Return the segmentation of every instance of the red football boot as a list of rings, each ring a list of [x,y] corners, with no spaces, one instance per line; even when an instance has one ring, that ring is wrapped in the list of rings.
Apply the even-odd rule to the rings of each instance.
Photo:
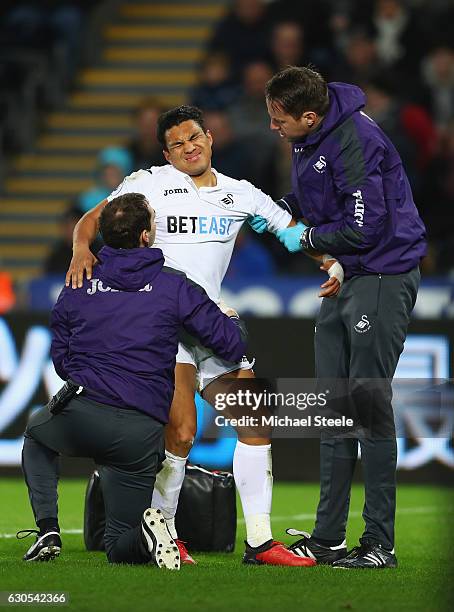
[[[301,557],[292,552],[281,543],[277,541],[271,540],[258,547],[253,548],[245,541],[246,549],[243,558],[243,563],[260,565],[264,564],[280,566],[295,566],[310,567],[316,565],[316,561],[308,557]]]
[[[180,554],[180,560],[182,564],[197,564],[197,561],[194,560],[188,552],[184,542],[182,540],[176,539],[175,541],[178,547]]]

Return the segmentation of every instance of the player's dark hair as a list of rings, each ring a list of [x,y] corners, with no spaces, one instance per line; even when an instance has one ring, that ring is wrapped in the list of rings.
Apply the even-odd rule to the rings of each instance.
[[[159,116],[157,128],[157,138],[163,148],[167,150],[167,145],[165,137],[166,132],[173,127],[177,126],[186,121],[192,120],[199,125],[202,130],[206,133],[206,129],[204,123],[203,112],[195,106],[183,105],[178,107],[171,109]]]
[[[111,200],[103,209],[99,221],[99,227],[101,235],[106,245],[116,249],[120,248],[127,249],[136,248],[140,246],[140,236],[144,230],[151,231],[151,214],[149,205],[144,195],[139,193],[128,193],[119,196]]]
[[[271,106],[278,104],[286,114],[291,115],[294,119],[298,119],[302,116],[304,112],[311,111],[316,113],[321,116],[325,115],[329,106],[329,101],[327,83],[321,74],[310,67],[300,67],[290,66],[275,74],[267,83],[265,89],[265,95]]]

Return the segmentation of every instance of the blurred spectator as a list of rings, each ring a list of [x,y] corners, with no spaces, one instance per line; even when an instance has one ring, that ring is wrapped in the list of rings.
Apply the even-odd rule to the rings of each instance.
[[[407,133],[413,141],[416,148],[416,161],[418,172],[425,172],[436,151],[438,143],[438,136],[434,122],[431,116],[424,107],[418,104],[413,104],[408,102],[402,106],[402,120]]]
[[[348,42],[351,26],[351,17],[350,4],[348,0],[345,0],[334,3],[328,22],[331,42],[335,56],[338,53],[344,53]]]
[[[423,63],[423,78],[426,86],[429,92],[429,106],[433,117],[439,129],[445,129],[454,118],[454,51],[453,47],[443,46],[434,49]]]
[[[233,76],[241,74],[241,70],[244,65],[258,59],[266,59],[268,51],[268,42],[271,23],[268,16],[264,0],[234,0],[233,6],[226,16],[220,21],[209,44],[210,51],[219,51],[225,53],[231,62]]]
[[[231,260],[225,278],[228,280],[246,278],[252,278],[263,277],[274,274],[277,270],[272,256],[267,247],[254,236],[250,232],[246,227],[243,227],[236,240]]]
[[[73,231],[75,226],[82,215],[81,211],[76,208],[69,208],[63,215],[60,221],[60,238],[53,246],[44,263],[44,274],[65,274],[71,261],[72,255]]]
[[[24,0],[20,2],[13,2],[4,13],[2,36],[4,43],[21,47],[38,49],[51,53],[58,53],[63,60],[67,71],[68,83],[72,79],[79,57],[85,14],[94,3],[89,0]]]
[[[302,27],[296,22],[289,21],[277,24],[272,31],[271,46],[271,61],[275,72],[292,65],[302,65],[310,61],[305,57],[304,42],[304,32]]]
[[[9,273],[5,271],[0,270],[0,315],[4,314],[11,310],[15,304],[16,300],[16,297],[14,292],[12,279]]]
[[[136,110],[134,115],[135,123],[135,134],[128,144],[126,145],[132,159],[132,166],[133,170],[144,169],[157,165],[163,165],[165,162],[162,152],[162,148],[158,142],[156,136],[157,121],[160,114],[165,110],[161,104],[156,100],[152,98],[146,98],[141,103]]]
[[[421,173],[425,171],[435,153],[437,145],[437,135],[434,123],[428,112],[420,105],[407,102],[403,96],[398,93],[398,87],[388,78],[381,76],[363,87],[367,96],[366,112],[378,123],[391,139],[401,156],[411,184],[417,195],[421,186]]]
[[[84,213],[91,209],[104,199],[121,183],[125,176],[131,173],[133,167],[131,155],[128,150],[117,147],[109,147],[102,150],[98,156],[95,177],[95,185],[80,195],[77,199],[76,206]]]
[[[264,101],[264,96],[265,86],[268,80],[272,77],[273,73],[270,65],[262,61],[258,61],[249,64],[244,68],[242,86],[242,93],[236,102],[230,109],[229,113],[233,128],[235,132],[246,138],[261,138],[273,144],[276,142],[276,138],[269,128],[270,119]]]
[[[359,25],[366,27],[375,44],[378,59],[383,66],[399,75],[406,86],[416,87],[416,81],[418,77],[418,67],[427,49],[427,42],[416,11],[401,0],[375,0],[371,7],[371,1],[366,1],[359,3],[355,3]]]
[[[208,111],[204,113],[205,119],[205,126],[211,133],[213,137],[213,167],[220,172],[226,175],[239,180],[244,179],[250,179],[250,174],[248,154],[244,145],[237,137],[233,131],[228,115],[225,111]]]
[[[223,53],[211,53],[206,55],[201,65],[199,77],[199,83],[193,90],[190,96],[191,104],[205,110],[222,110],[227,108],[239,96],[239,86],[232,81],[230,73],[230,63],[228,57]]]
[[[14,0],[9,2],[2,2],[3,31],[5,36],[10,35],[10,42],[22,45],[37,47],[41,46],[46,47],[50,42],[66,39],[66,42],[72,43],[72,37],[79,35],[84,11],[94,3],[88,0]],[[71,31],[74,27],[75,31]]]
[[[88,16],[97,1],[88,0],[3,0],[0,4],[0,79],[3,84],[7,84],[0,93],[0,151],[14,153],[31,149],[41,124],[40,111],[59,108],[63,103],[66,92],[74,80],[75,72],[80,62],[81,53]]]
[[[374,41],[363,33],[358,31],[351,35],[346,43],[345,54],[338,56],[337,64],[334,75],[334,80],[343,81],[355,84],[359,84],[374,78],[380,70],[380,66],[376,51],[376,47]]]
[[[342,2],[329,0],[275,0],[269,4],[268,10],[269,18],[273,24],[281,22],[296,22],[304,29],[305,45],[313,53],[321,57],[326,55],[332,45],[332,37],[329,27],[330,17],[337,6]],[[321,69],[326,62],[317,61],[317,66]]]

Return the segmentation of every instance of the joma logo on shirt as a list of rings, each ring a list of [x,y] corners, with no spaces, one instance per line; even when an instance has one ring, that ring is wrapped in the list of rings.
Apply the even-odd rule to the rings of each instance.
[[[101,280],[97,279],[91,279],[91,287],[87,289],[87,294],[92,295],[98,291],[102,293],[107,292],[121,292],[123,291],[112,288],[108,286],[104,286]],[[146,286],[139,290],[141,292],[145,291],[148,292],[152,290],[152,285],[148,283]]]
[[[176,188],[174,189],[166,189],[164,192],[164,196],[176,194],[190,193],[189,192],[187,188]]]
[[[362,197],[362,191],[358,190],[352,194],[355,199],[355,210],[354,214],[355,222],[359,227],[362,227],[364,223],[364,209],[365,211],[364,203]]]

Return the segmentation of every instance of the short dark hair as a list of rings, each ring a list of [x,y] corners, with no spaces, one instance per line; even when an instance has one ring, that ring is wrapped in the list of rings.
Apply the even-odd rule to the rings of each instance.
[[[278,104],[288,114],[297,119],[301,117],[304,112],[312,111],[321,116],[325,115],[329,107],[329,101],[327,83],[321,74],[311,67],[301,67],[289,66],[276,74],[270,79],[266,85],[265,91],[266,99],[272,104]]]
[[[137,193],[128,193],[114,198],[105,206],[101,213],[99,221],[99,227],[101,235],[106,245],[116,249],[120,248],[127,249],[136,248],[140,246],[140,236],[143,230],[151,231],[151,212],[147,200],[143,194]]]
[[[166,131],[188,120],[192,120],[198,124],[202,130],[206,133],[206,129],[204,123],[204,119],[202,111],[198,108],[194,106],[183,105],[171,109],[159,116],[157,128],[157,138],[164,149],[167,149],[167,145],[165,137]]]

